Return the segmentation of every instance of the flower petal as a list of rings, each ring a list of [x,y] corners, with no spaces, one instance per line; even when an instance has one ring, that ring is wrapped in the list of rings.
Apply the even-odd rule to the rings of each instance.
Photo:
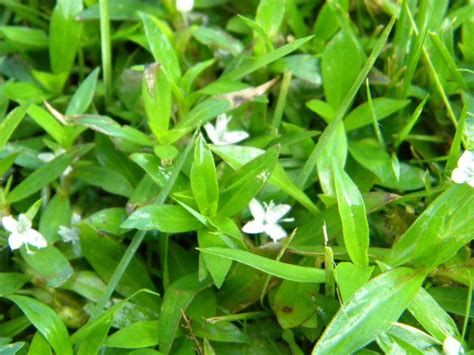
[[[26,231],[31,228],[32,224],[31,220],[24,214],[20,214],[18,217],[18,227],[20,232]]]
[[[254,220],[247,223],[243,226],[242,231],[249,234],[255,234],[260,233],[265,231],[265,227],[261,220]]]
[[[463,348],[461,343],[456,339],[450,336],[446,337],[443,343],[443,350],[446,355],[457,355],[464,354],[465,352]]]
[[[228,144],[234,144],[242,141],[248,138],[249,134],[245,131],[228,131],[223,134],[223,141],[225,141],[227,145]]]
[[[47,246],[47,242],[45,238],[37,231],[33,229],[28,229],[24,234],[25,241],[29,244],[34,246],[38,248],[43,248]]]
[[[37,155],[38,159],[46,163],[47,163],[53,160],[56,156],[54,153],[48,152],[46,153],[41,153]]]
[[[228,117],[225,113],[218,115],[216,120],[216,124],[215,126],[217,134],[220,135],[224,134],[228,129],[228,123],[230,122],[231,118],[232,117]]]
[[[176,3],[176,7],[178,11],[183,12],[188,12],[192,10],[194,6],[194,0],[177,0]]]
[[[2,224],[5,229],[9,232],[12,233],[17,233],[18,231],[18,222],[11,216],[6,216],[2,218]]]
[[[254,219],[263,223],[263,222],[265,218],[265,211],[263,205],[256,199],[252,199],[249,204],[249,208],[252,215]]]
[[[473,169],[474,167],[474,153],[468,150],[465,150],[459,159],[457,164],[459,168],[463,169],[464,170]]]
[[[24,238],[23,234],[19,233],[11,233],[8,239],[8,243],[11,250],[14,250],[18,249],[22,246],[24,242]]]
[[[279,204],[271,206],[271,204],[266,212],[266,219],[268,223],[274,223],[278,222],[281,218],[289,212],[291,208],[291,206],[286,204]]]
[[[456,183],[461,184],[468,180],[468,177],[465,170],[459,168],[455,168],[452,172],[451,179]]]
[[[269,224],[265,225],[265,232],[274,242],[287,236],[286,232],[282,227],[277,224]]]
[[[212,124],[208,123],[207,122],[204,126],[204,128],[208,137],[214,144],[218,144],[219,140],[218,133],[217,135],[216,129]]]

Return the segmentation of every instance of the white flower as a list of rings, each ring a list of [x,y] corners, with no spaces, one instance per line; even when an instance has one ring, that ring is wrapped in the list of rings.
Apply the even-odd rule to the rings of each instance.
[[[443,343],[443,350],[444,354],[449,355],[460,355],[465,353],[461,343],[456,339],[453,337],[449,336],[447,337],[446,337]]]
[[[284,204],[275,204],[271,200],[269,204],[263,203],[263,205],[255,199],[252,199],[249,204],[249,208],[254,220],[246,223],[242,229],[245,233],[254,234],[265,232],[274,242],[287,236],[286,231],[277,223],[282,222],[289,222],[293,221],[293,218],[289,218],[281,219],[291,210],[291,206]]]
[[[81,221],[81,217],[78,213],[73,213],[71,218],[70,227],[65,226],[63,225],[59,226],[58,234],[60,235],[63,242],[66,243],[71,243],[73,250],[76,255],[81,255],[81,250],[79,241],[80,231],[76,225]]]
[[[189,12],[193,9],[194,5],[194,0],[176,0],[176,7],[178,11],[183,12]]]
[[[216,145],[223,145],[234,144],[244,140],[249,137],[248,133],[244,131],[228,131],[228,124],[230,121],[232,119],[225,114],[220,114],[217,118],[215,127],[209,123],[204,124],[204,128],[210,140]]]
[[[20,214],[17,221],[11,216],[7,216],[2,218],[2,222],[3,226],[10,234],[8,241],[11,250],[15,250],[20,248],[24,244],[26,248],[28,255],[32,253],[28,247],[28,245],[32,245],[38,248],[43,248],[47,246],[47,242],[43,236],[36,230],[31,228],[32,224],[31,222],[25,214]]]
[[[50,162],[51,161],[56,158],[56,157],[65,153],[65,150],[61,148],[53,153],[54,152],[50,152],[42,153],[38,154],[38,159],[46,163]],[[65,176],[69,175],[72,171],[73,170],[71,166],[68,166],[64,171],[62,175]]]
[[[472,187],[474,187],[474,152],[467,150],[461,155],[458,161],[457,166],[453,171],[451,177],[454,182],[461,184],[466,182]]]

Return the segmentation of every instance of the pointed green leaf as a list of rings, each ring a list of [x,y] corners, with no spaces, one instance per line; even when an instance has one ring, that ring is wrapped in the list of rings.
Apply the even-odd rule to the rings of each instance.
[[[388,330],[399,317],[417,293],[425,277],[423,273],[406,268],[398,268],[386,272],[376,277],[357,291],[345,306],[341,308],[326,329],[313,350],[313,354],[323,355],[328,354],[348,354],[356,351],[372,341],[380,334]]]
[[[369,231],[369,227],[367,219],[364,201],[356,185],[345,171],[340,168],[337,164],[333,164],[334,183],[336,188],[339,213],[341,217],[344,241],[345,246],[350,257],[354,264],[363,267],[368,265]]]
[[[235,261],[247,265],[276,277],[292,281],[311,283],[323,283],[325,280],[325,270],[284,263],[251,253],[243,250],[222,248],[216,247],[212,247],[208,248],[199,249],[202,253],[206,253],[218,256]]]
[[[23,296],[16,295],[7,297],[10,301],[15,303],[22,311],[39,332],[44,336],[57,354],[72,355],[73,353],[67,330],[64,324],[57,314],[52,309],[41,302],[31,298]]]

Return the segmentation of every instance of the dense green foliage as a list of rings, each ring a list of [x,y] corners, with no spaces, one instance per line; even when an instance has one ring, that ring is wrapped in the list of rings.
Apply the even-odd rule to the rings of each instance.
[[[0,0],[0,261],[0,354],[256,354],[323,354],[376,353],[403,354],[460,354],[474,347],[471,299],[474,278],[470,244],[474,234],[474,3],[466,0],[259,0],[196,0],[193,9],[185,9],[187,1],[159,0]]]

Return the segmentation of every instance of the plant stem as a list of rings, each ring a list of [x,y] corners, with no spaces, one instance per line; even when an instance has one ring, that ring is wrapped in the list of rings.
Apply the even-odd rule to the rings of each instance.
[[[272,129],[277,130],[280,125],[287,99],[287,97],[292,77],[292,71],[285,71],[281,85],[280,90],[273,117],[272,124]]]
[[[140,246],[146,234],[146,231],[138,231],[135,235],[114,271],[105,291],[97,303],[91,314],[90,321],[98,318],[101,314],[108,300],[116,288],[133,257]],[[184,163],[192,148],[198,131],[196,131],[193,137],[177,160],[171,175],[168,181],[168,184],[163,187],[155,202],[158,205],[163,204],[166,200],[184,164]]]
[[[109,0],[99,0],[100,12],[100,23],[101,45],[101,50],[103,73],[103,78],[105,86],[105,99],[106,107],[110,102],[112,87],[112,83],[111,81],[112,77],[111,50],[110,27]]]

